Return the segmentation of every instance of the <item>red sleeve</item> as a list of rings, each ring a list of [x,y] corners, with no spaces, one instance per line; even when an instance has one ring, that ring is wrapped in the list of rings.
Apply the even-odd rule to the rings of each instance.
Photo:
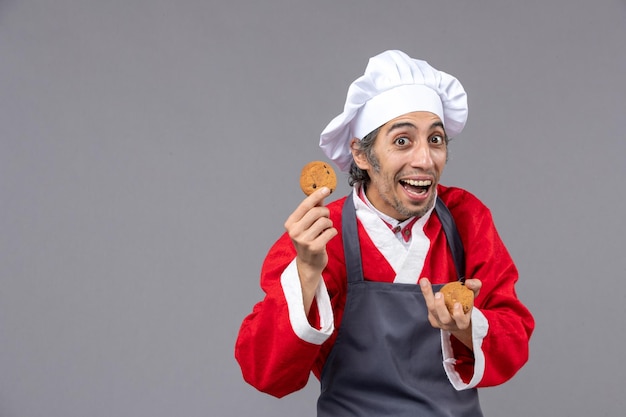
[[[456,361],[455,365],[455,369],[459,374],[464,383],[468,384],[472,379],[474,372],[474,364],[475,362],[472,350],[470,349],[452,335],[451,338],[451,344],[454,352],[454,356]]]
[[[290,323],[287,303],[280,282],[281,274],[295,257],[295,252],[288,236],[284,234],[269,252],[263,265],[261,275],[261,287],[265,293],[263,301],[255,305],[251,314],[246,317],[241,326],[235,347],[235,356],[241,368],[244,380],[259,390],[277,397],[282,397],[304,387],[307,383],[313,364],[321,346],[308,343],[300,339],[294,332]]]
[[[451,199],[448,207],[453,215],[463,241],[466,257],[466,277],[481,279],[482,287],[474,305],[488,318],[489,330],[482,344],[482,350],[485,356],[485,371],[478,387],[492,386],[501,384],[513,377],[529,359],[529,340],[534,328],[534,319],[529,311],[518,298],[515,289],[518,278],[518,272],[511,257],[497,232],[490,211],[476,197],[465,191],[457,189],[448,189],[451,194],[460,194]],[[457,360],[457,369],[464,380],[473,372],[469,351],[453,344],[455,351],[459,353]]]
[[[276,397],[282,397],[303,388],[307,383],[312,371],[318,377],[336,335],[336,331],[327,341],[320,345],[307,342],[299,338],[294,331],[290,321],[288,307],[281,283],[281,275],[297,255],[288,234],[283,234],[270,250],[262,266],[260,285],[265,294],[264,299],[255,305],[252,312],[243,320],[235,345],[235,357],[240,366],[244,380],[259,390]],[[323,275],[331,300],[336,329],[339,323],[345,299],[345,263],[343,256],[341,236],[337,236],[328,243],[329,262]],[[328,205],[331,210],[331,221],[340,226],[342,199]],[[318,328],[319,320],[315,301],[308,317],[310,324]]]

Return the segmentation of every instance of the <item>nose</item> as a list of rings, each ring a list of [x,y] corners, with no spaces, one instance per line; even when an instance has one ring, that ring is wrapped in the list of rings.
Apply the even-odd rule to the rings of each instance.
[[[423,141],[419,141],[415,146],[412,153],[411,158],[411,165],[416,168],[431,168],[434,164],[431,153],[431,150],[427,143]]]

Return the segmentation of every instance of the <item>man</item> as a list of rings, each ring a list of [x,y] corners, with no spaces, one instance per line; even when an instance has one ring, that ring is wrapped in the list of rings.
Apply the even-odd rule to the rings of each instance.
[[[438,184],[447,159],[448,139],[460,133],[467,119],[466,93],[457,79],[399,51],[387,51],[370,59],[364,75],[350,85],[343,113],[333,119],[321,134],[320,147],[343,171],[349,171],[353,194],[324,206],[329,191],[326,187],[305,198],[285,222],[286,233],[273,245],[262,267],[261,286],[267,295],[244,320],[237,341],[235,353],[246,381],[260,390],[279,397],[304,387],[311,371],[322,381],[317,416],[481,416],[476,388],[500,384],[511,378],[527,361],[529,339],[535,324],[532,316],[516,296],[514,286],[518,278],[517,270],[497,232],[489,210],[470,192]],[[449,313],[438,290],[443,284],[460,279],[475,295],[474,306],[466,314],[458,302]]]

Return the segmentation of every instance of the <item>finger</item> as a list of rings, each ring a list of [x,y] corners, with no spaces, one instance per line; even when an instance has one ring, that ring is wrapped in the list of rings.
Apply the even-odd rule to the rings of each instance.
[[[461,303],[457,302],[453,307],[452,318],[456,324],[456,328],[463,330],[469,327],[471,315],[471,308],[466,315],[463,310]]]
[[[320,233],[314,241],[312,245],[312,249],[317,250],[325,249],[326,246],[330,240],[338,234],[337,229],[333,227],[325,229],[321,234]]]
[[[330,189],[327,187],[323,187],[321,188],[305,198],[289,217],[285,223],[286,228],[288,224],[292,224],[299,221],[314,207],[323,205],[323,201],[330,193]]]
[[[437,327],[437,320],[433,315],[431,310],[432,310],[434,303],[434,297],[431,284],[428,278],[422,278],[418,281],[426,306],[428,319],[430,323],[433,327]]]
[[[299,236],[297,240],[303,243],[307,241],[311,250],[324,249],[329,240],[339,233],[333,226],[333,222],[329,219],[324,217],[319,219]]]
[[[305,228],[310,228],[316,223],[323,219],[330,221],[330,211],[327,207],[323,206],[317,206],[312,208],[307,212],[302,217],[299,222]]]
[[[437,292],[434,296],[434,314],[436,315],[437,319],[442,326],[448,326],[453,320],[453,319],[445,303],[443,294],[441,292]]]
[[[292,239],[308,241],[315,239],[318,236],[326,229],[333,227],[333,223],[329,216],[330,214],[328,208],[324,207],[315,207],[305,214],[304,217],[297,222],[290,224],[286,224],[286,228],[288,233]]]
[[[420,288],[426,303],[427,308],[429,312],[434,309],[434,296],[430,282],[428,278],[422,278],[419,282]]]
[[[475,298],[479,293],[482,286],[482,281],[474,278],[475,279],[466,279],[464,283],[466,287],[473,291]]]

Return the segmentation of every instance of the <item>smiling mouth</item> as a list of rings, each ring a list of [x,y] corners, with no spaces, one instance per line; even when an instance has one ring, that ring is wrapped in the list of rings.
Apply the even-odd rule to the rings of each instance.
[[[418,195],[422,195],[428,192],[428,191],[432,185],[432,180],[415,180],[409,179],[407,180],[400,180],[401,184],[406,191],[412,194]]]

